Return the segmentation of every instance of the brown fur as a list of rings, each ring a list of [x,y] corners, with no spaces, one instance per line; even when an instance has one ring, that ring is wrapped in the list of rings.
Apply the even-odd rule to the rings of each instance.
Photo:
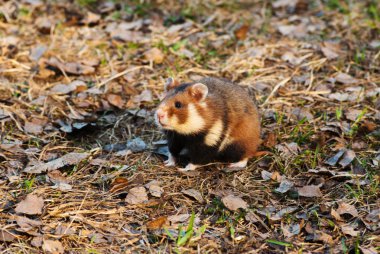
[[[223,120],[223,131],[220,135],[219,145],[224,142],[228,144],[237,144],[243,148],[245,153],[242,159],[251,158],[257,154],[257,149],[261,142],[260,135],[260,123],[258,111],[253,101],[248,94],[243,88],[228,81],[212,78],[205,78],[195,83],[200,83],[206,85],[208,89],[208,93],[205,99],[202,101],[202,91],[194,90],[191,84],[184,88],[174,89],[182,85],[173,80],[168,86],[168,94],[159,107],[166,112],[169,119],[178,118],[178,124],[185,124],[190,118],[194,116],[194,111],[190,112],[191,111],[187,106],[190,104],[194,105],[196,112],[204,122],[202,129],[197,129],[194,134],[208,131],[215,125],[218,120]],[[183,106],[180,110],[175,107],[175,102],[181,102]],[[173,130],[177,130],[175,125]],[[216,126],[214,129],[220,130]],[[195,117],[196,120],[200,118]]]

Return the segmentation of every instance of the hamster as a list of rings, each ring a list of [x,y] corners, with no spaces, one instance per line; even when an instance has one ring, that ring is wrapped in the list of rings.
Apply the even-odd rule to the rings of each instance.
[[[257,150],[261,143],[260,134],[260,121],[258,111],[252,99],[243,88],[229,81],[215,78],[206,78],[190,83],[180,83],[170,77],[165,84],[166,97],[159,104],[155,113],[156,124],[163,129],[167,137],[169,152],[169,157],[164,165],[175,166],[182,158],[187,158],[188,164],[180,170],[184,171],[193,170],[200,166],[215,162],[230,163],[229,167],[245,168],[249,158],[261,155]]]

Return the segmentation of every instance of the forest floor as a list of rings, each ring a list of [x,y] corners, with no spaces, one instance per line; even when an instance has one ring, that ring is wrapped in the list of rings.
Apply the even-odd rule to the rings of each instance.
[[[371,254],[380,252],[380,1],[300,0],[257,1],[104,1],[88,0],[66,1],[21,0],[0,2],[0,253],[358,253]],[[250,160],[246,169],[232,172],[220,164],[185,173],[163,165],[166,153],[164,137],[154,123],[153,112],[163,95],[163,83],[170,75],[184,82],[210,76],[227,78],[246,88],[257,102],[262,118],[263,150],[272,151],[271,155]]]

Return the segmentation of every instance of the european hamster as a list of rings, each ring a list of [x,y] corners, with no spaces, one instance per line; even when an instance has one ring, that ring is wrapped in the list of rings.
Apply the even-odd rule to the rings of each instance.
[[[229,81],[215,78],[206,78],[190,83],[180,83],[170,77],[165,84],[166,95],[159,105],[155,113],[156,124],[166,132],[169,150],[169,157],[164,165],[173,166],[183,157],[187,157],[188,163],[182,171],[193,170],[199,166],[215,162],[232,163],[228,166],[242,168],[246,166],[248,159],[259,154],[257,150],[261,142],[260,135],[260,121],[258,111],[252,99],[243,88]]]

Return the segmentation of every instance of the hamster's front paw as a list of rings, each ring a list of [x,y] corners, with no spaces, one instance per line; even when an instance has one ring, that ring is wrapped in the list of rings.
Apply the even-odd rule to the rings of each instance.
[[[170,154],[169,153],[168,160],[164,161],[164,165],[168,167],[173,166],[175,166],[176,162],[174,156],[173,156]]]
[[[185,168],[178,168],[179,171],[183,172],[188,171],[192,171],[199,167],[198,165],[195,165],[191,163],[187,164]]]

